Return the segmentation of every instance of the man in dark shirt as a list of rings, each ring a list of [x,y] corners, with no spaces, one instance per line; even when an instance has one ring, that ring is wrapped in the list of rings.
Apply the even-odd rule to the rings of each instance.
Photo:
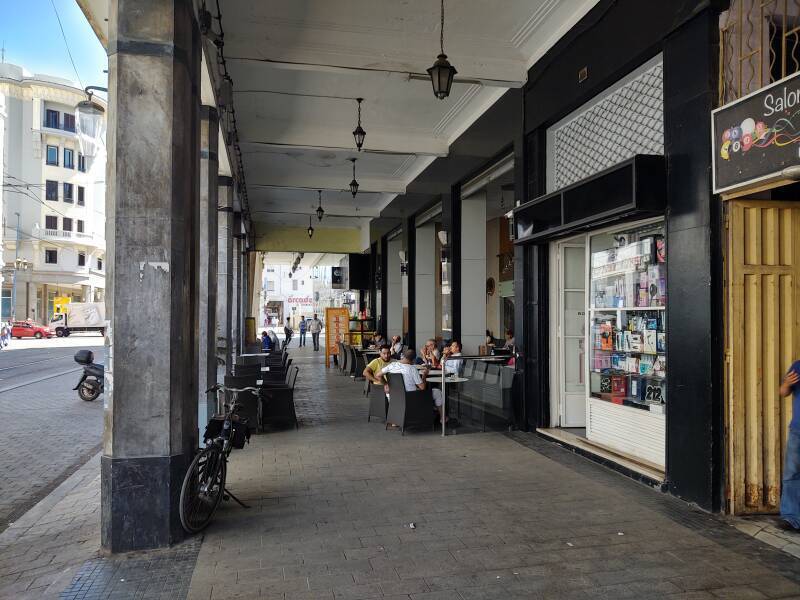
[[[795,530],[800,530],[800,360],[793,363],[783,380],[780,391],[782,397],[793,394],[792,409],[792,418],[789,428],[782,481],[782,488],[780,510],[783,528]]]

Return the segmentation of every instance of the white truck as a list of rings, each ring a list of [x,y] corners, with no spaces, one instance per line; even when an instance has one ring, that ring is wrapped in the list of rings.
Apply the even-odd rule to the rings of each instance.
[[[70,333],[96,331],[101,335],[105,335],[105,303],[69,303],[64,306],[64,313],[54,314],[49,324],[50,329],[54,330],[58,337],[68,337]]]

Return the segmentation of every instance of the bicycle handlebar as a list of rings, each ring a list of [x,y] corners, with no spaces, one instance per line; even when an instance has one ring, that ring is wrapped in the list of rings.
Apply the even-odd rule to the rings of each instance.
[[[206,393],[213,391],[221,390],[226,391],[237,393],[247,391],[258,392],[260,388],[249,386],[242,388],[238,388],[228,387],[221,384],[216,384],[210,388],[206,390]]]

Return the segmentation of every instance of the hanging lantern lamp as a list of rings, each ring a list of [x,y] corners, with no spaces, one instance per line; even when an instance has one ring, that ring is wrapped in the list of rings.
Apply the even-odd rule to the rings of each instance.
[[[353,163],[353,178],[349,186],[352,196],[355,198],[358,192],[359,187],[359,183],[356,179],[355,168],[356,158],[352,158],[348,159]]]
[[[313,238],[314,229],[312,225],[312,218],[310,214],[309,217],[309,225],[307,231],[309,238]]]
[[[362,148],[366,134],[366,131],[362,128],[361,121],[361,103],[363,102],[363,98],[357,98],[358,108],[358,117],[357,126],[353,132],[353,134],[357,149],[360,152]]]
[[[441,16],[440,39],[440,53],[432,66],[426,70],[430,76],[435,96],[441,100],[449,96],[454,77],[457,71],[449,62],[443,48],[444,16],[444,0],[441,0]]]
[[[324,209],[322,208],[321,201],[321,190],[318,190],[319,201],[319,205],[317,209],[316,210],[316,214],[320,223],[323,218],[324,214]]]

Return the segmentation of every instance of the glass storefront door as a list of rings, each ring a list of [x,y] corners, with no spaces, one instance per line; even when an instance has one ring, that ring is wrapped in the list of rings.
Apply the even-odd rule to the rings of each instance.
[[[585,325],[586,305],[585,282],[585,245],[579,239],[558,243],[559,277],[559,297],[558,350],[560,367],[559,371],[560,427],[585,428],[586,412],[585,368]]]

